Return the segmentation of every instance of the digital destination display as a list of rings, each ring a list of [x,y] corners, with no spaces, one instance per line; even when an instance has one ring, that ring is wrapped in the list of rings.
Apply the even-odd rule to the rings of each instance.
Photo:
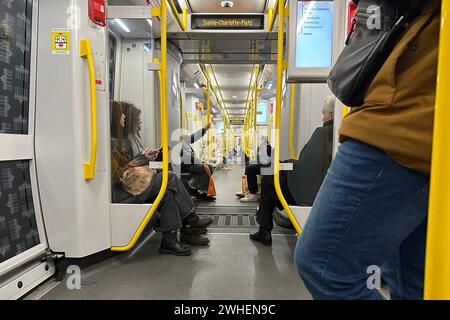
[[[296,68],[330,68],[332,65],[333,41],[333,32],[334,16],[333,1],[297,1],[297,21],[295,39],[296,44],[295,61]]]
[[[264,30],[264,15],[212,15],[192,14],[192,20],[191,24],[192,29],[255,29]]]

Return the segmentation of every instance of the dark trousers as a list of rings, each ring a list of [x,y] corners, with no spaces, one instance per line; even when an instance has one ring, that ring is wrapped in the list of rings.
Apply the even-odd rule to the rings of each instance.
[[[257,212],[257,222],[259,223],[260,227],[270,232],[273,228],[273,213],[276,207],[282,210],[282,205],[280,202],[276,193],[274,182],[274,175],[264,176],[262,178],[261,195],[259,203],[259,208]],[[295,201],[289,191],[286,178],[286,171],[280,171],[280,183],[281,189],[286,200],[290,205],[296,205]]]
[[[166,231],[178,230],[183,226],[182,221],[184,219],[190,214],[195,211],[193,202],[183,183],[173,172],[169,172],[167,189],[158,208],[160,216],[161,231],[165,232]],[[162,183],[162,173],[158,173],[155,177],[151,187],[149,191],[148,202],[153,202],[160,190]]]
[[[261,174],[261,166],[257,164],[248,164],[246,167],[245,172],[246,177],[247,175],[247,181],[249,192],[252,194],[256,194],[258,191],[257,176]]]
[[[208,174],[205,170],[202,164],[181,164],[181,170],[183,173],[187,172],[191,174],[191,179],[189,179],[189,184],[191,188],[201,191],[207,192],[209,184],[210,179]],[[211,174],[213,174],[214,168],[208,164]]]

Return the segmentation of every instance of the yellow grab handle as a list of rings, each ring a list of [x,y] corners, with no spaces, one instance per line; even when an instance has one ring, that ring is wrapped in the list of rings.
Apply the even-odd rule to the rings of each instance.
[[[433,144],[431,172],[427,239],[425,273],[424,298],[428,300],[450,300],[450,150],[448,146],[448,141],[450,137],[447,122],[450,116],[450,109],[448,103],[450,96],[450,75],[448,71],[450,67],[450,0],[442,0],[441,22],[436,100]]]
[[[187,23],[187,9],[185,8],[182,9],[182,18],[180,18],[176,7],[173,0],[168,0],[169,5],[173,14],[177,21],[179,26],[182,31],[186,31]]]
[[[278,1],[279,26],[278,31],[278,46],[277,69],[277,77],[276,100],[276,108],[275,127],[276,131],[274,159],[274,182],[277,195],[282,205],[293,225],[298,234],[300,234],[302,230],[297,221],[283,195],[280,184],[280,174],[279,176],[280,168],[280,135],[281,113],[283,74],[283,63],[284,29],[284,25],[283,21],[284,17],[284,1]]]
[[[296,159],[296,158],[293,145],[293,130],[294,126],[295,106],[295,101],[296,89],[295,84],[291,84],[291,93],[290,102],[291,106],[290,107],[290,126],[289,141],[289,145],[290,155],[291,159]]]
[[[166,1],[161,1],[160,13],[161,25],[161,70],[158,72],[160,84],[160,92],[161,128],[162,150],[163,157],[162,166],[162,182],[160,190],[154,202],[136,231],[131,240],[126,246],[116,247],[111,248],[112,251],[127,251],[133,248],[153,216],[166,192],[168,183],[168,165],[169,161],[168,144],[167,97],[167,19],[166,15],[167,11]]]
[[[90,81],[90,96],[91,124],[91,153],[89,162],[84,162],[84,178],[87,180],[94,180],[97,149],[97,129],[96,110],[97,106],[96,99],[96,85],[95,72],[92,53],[91,45],[89,39],[80,39],[80,57],[87,60],[89,69]]]

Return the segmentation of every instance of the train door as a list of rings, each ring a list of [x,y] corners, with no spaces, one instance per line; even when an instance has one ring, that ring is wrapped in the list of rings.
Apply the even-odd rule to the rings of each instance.
[[[36,176],[34,136],[35,132],[36,57],[37,11],[37,1],[24,0],[10,1],[0,1],[0,146],[0,216],[0,299],[10,299],[19,297],[38,283],[51,276],[54,271],[53,263],[42,260],[47,254],[48,245],[44,227]]]
[[[36,163],[42,210],[50,249],[68,258],[83,258],[110,248],[111,244],[110,235],[111,231],[109,207],[110,193],[109,119],[107,74],[106,76],[106,28],[98,21],[89,16],[90,6],[101,1],[79,0],[60,0],[56,1],[39,1],[38,44],[35,135]]]

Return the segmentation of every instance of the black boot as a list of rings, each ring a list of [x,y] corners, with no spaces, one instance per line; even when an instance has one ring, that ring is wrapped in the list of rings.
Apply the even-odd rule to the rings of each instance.
[[[206,237],[202,236],[198,234],[188,233],[181,231],[180,234],[180,241],[182,244],[186,244],[194,246],[206,246],[209,244],[210,240]]]
[[[200,217],[194,212],[187,217],[183,220],[183,231],[185,231],[188,233],[199,233],[194,231],[195,230],[202,230],[202,232],[212,224],[213,220],[212,218],[206,217]]]
[[[180,232],[186,234],[193,234],[200,235],[205,234],[209,231],[208,230],[207,228],[195,228],[193,229],[189,228],[187,229],[184,227],[180,229]]]
[[[188,256],[192,253],[190,248],[187,248],[182,245],[178,240],[177,235],[177,231],[170,231],[166,232],[163,232],[163,235],[160,246],[159,251],[160,254],[173,254],[179,256]]]
[[[261,228],[259,228],[259,231],[255,233],[250,234],[250,238],[251,240],[260,242],[264,245],[266,246],[270,246],[272,245],[272,241],[271,232],[268,230]]]

